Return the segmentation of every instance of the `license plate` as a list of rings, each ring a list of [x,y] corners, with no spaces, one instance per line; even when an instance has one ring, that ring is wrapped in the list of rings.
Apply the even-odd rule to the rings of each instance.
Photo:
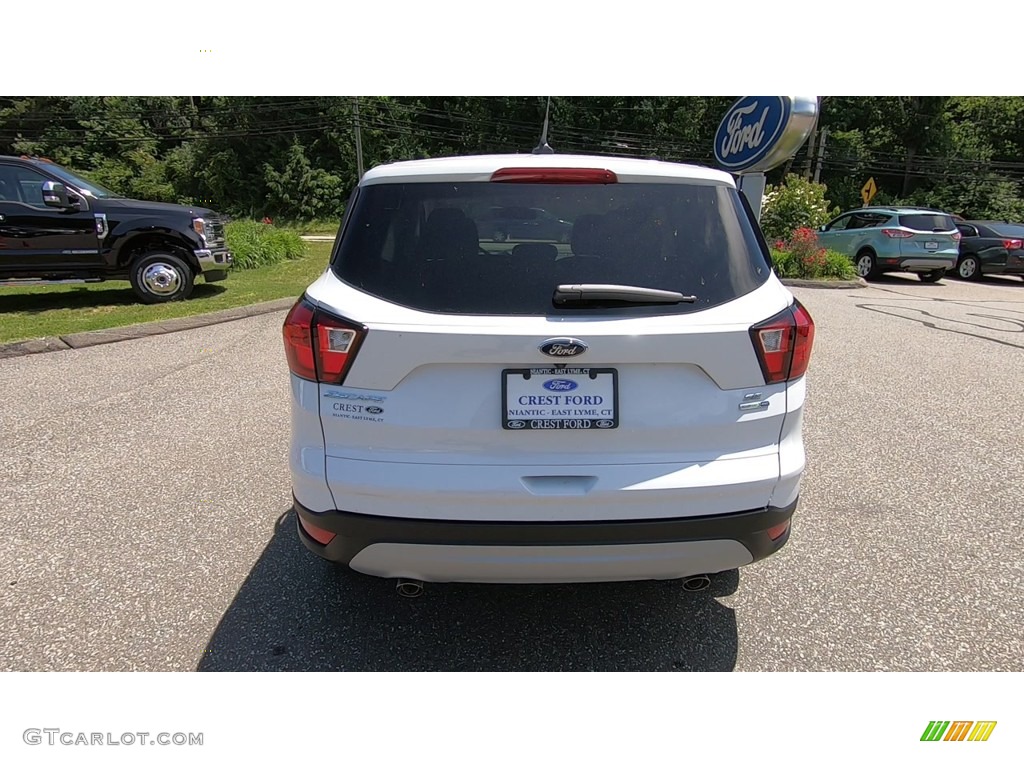
[[[938,250],[939,246],[938,242],[933,241],[925,242],[925,248],[928,250]]]
[[[539,368],[507,369],[502,372],[502,424],[504,429],[515,430],[615,429],[618,424],[617,373],[615,369],[566,367],[560,368]]]

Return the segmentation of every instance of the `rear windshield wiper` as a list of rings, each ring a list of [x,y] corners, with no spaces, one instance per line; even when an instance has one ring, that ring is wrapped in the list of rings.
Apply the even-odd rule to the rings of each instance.
[[[600,304],[605,303],[643,305],[693,303],[697,301],[697,296],[687,296],[678,292],[633,286],[612,284],[563,284],[556,287],[552,301],[555,305],[578,304]]]

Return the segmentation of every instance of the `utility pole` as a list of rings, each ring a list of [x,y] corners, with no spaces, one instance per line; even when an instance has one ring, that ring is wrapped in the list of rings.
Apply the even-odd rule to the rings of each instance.
[[[817,125],[811,133],[808,140],[806,160],[804,164],[804,171],[803,175],[806,180],[810,180],[812,175],[814,160],[816,139],[818,132]]]
[[[353,97],[355,142],[358,180],[361,179],[364,173],[363,155],[361,137],[361,129],[359,115],[359,108],[358,97]]]
[[[815,183],[819,183],[820,176],[824,158],[826,142],[828,134],[828,128],[822,128],[818,151],[817,160],[813,180]]]
[[[818,172],[815,162],[815,146],[819,141],[822,147],[824,143],[824,133],[828,130],[821,127],[821,114],[823,106],[828,97],[818,97],[818,105],[814,128],[809,136],[806,160],[804,166],[804,178],[811,181],[813,172],[815,180],[817,180]]]

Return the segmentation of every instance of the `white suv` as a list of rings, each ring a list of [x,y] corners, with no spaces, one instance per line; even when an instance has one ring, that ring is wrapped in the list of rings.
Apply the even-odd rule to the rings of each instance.
[[[299,536],[312,552],[366,574],[399,579],[405,594],[415,594],[425,582],[533,583],[681,579],[695,589],[707,585],[708,575],[742,566],[778,551],[788,538],[805,460],[801,429],[807,366],[815,333],[812,318],[773,274],[768,250],[749,208],[728,174],[699,167],[644,160],[550,154],[462,157],[398,163],[373,169],[364,176],[350,201],[328,268],[289,312],[283,329],[292,390],[291,472]],[[569,241],[493,237],[476,223],[497,207],[542,209],[573,225]]]

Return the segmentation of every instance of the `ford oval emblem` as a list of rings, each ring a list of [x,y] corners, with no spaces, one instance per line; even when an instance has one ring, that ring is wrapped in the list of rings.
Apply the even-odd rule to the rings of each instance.
[[[370,406],[365,408],[366,412],[375,415],[383,413],[383,409],[377,406]]]
[[[515,420],[513,421],[509,421],[507,425],[509,429],[521,429],[526,426],[526,422],[519,420]]]
[[[596,422],[596,426],[603,429],[610,428],[614,426],[614,421],[610,420],[600,420]]]
[[[717,162],[725,169],[734,173],[767,171],[792,157],[808,137],[817,119],[818,105],[817,97],[749,96],[736,101],[724,117],[715,135],[714,151]]]
[[[582,341],[572,338],[555,338],[547,340],[538,346],[539,350],[546,355],[553,357],[576,357],[582,354],[588,349],[588,345]]]
[[[544,382],[542,386],[546,389],[553,392],[568,392],[578,388],[578,383],[572,380],[560,379],[553,379]]]

